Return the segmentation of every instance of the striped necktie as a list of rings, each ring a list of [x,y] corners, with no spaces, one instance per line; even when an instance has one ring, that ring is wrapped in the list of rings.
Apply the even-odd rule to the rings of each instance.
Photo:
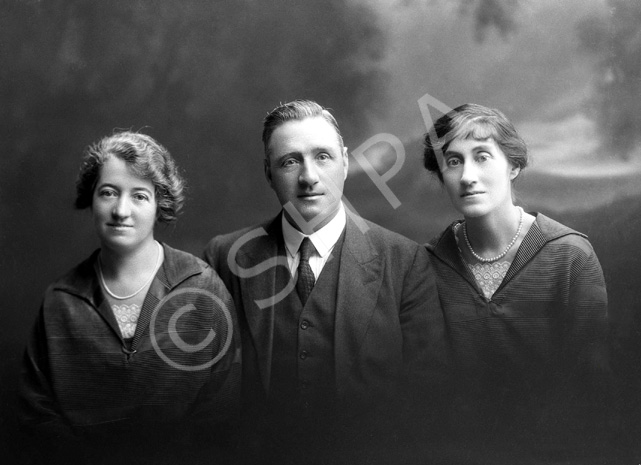
[[[300,256],[300,260],[297,271],[298,273],[296,289],[303,305],[304,306],[315,284],[315,278],[309,263],[309,257],[316,251],[311,241],[307,236],[303,240],[299,249]]]

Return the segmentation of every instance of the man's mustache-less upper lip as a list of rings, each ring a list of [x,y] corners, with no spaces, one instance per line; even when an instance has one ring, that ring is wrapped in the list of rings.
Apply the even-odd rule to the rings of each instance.
[[[322,195],[324,194],[320,192],[307,192],[305,193],[299,194],[298,197],[312,197]]]
[[[121,223],[107,223],[108,226],[115,227],[132,227],[133,225]]]

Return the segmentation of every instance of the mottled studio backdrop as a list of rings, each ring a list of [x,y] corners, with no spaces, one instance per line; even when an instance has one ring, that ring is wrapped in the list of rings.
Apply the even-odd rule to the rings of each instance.
[[[325,0],[321,2],[262,0],[121,0],[0,0],[0,322],[0,456],[11,457],[13,446],[15,388],[22,349],[46,285],[88,255],[97,246],[88,212],[73,211],[74,181],[83,147],[119,127],[145,131],[170,149],[190,184],[188,203],[177,225],[158,230],[160,239],[199,255],[209,237],[266,219],[276,213],[278,205],[262,174],[261,120],[276,104],[296,98],[311,98],[334,110],[350,150],[379,134],[401,141],[406,156],[400,170],[388,183],[401,205],[395,209],[353,158],[345,195],[360,214],[423,243],[457,217],[439,184],[422,169],[420,137],[427,127],[418,100],[424,97],[451,107],[470,101],[502,109],[527,138],[533,161],[517,186],[522,206],[540,211],[588,234],[602,262],[610,295],[613,351],[622,388],[619,394],[633,410],[641,386],[640,363],[641,242],[641,2],[634,0]],[[382,142],[365,152],[368,159],[383,175],[400,155]],[[621,418],[633,432],[634,413]]]

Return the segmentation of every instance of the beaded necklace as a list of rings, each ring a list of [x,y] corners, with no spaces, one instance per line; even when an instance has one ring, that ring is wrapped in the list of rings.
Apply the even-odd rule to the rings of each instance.
[[[518,227],[515,235],[510,242],[503,252],[496,256],[491,258],[484,258],[477,254],[473,249],[470,242],[468,237],[466,223],[463,224],[463,232],[465,241],[468,248],[472,255],[479,261],[484,263],[488,263],[496,261],[500,259],[506,255],[515,243],[520,235],[522,230],[523,222],[523,210],[521,207],[517,207],[520,212],[520,218]]]
[[[127,296],[119,296],[115,294],[108,288],[104,278],[102,269],[100,255],[98,258],[98,263],[99,277],[102,285],[108,294],[115,299],[120,300],[126,300],[131,298],[135,296],[148,286],[155,276],[160,264],[161,256],[161,246],[156,240],[155,242],[158,248],[158,253],[156,263],[154,269],[149,278],[138,290],[131,294]]]

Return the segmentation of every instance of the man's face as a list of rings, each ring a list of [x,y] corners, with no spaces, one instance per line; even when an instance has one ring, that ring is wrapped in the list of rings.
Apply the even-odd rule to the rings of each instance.
[[[265,161],[265,174],[270,185],[275,192],[284,209],[287,219],[293,226],[307,234],[311,233],[309,229],[317,230],[329,222],[335,215],[339,209],[348,168],[347,149],[341,146],[338,136],[333,126],[321,117],[312,117],[299,120],[289,121],[277,127],[272,134],[268,146],[270,155]],[[298,215],[304,220],[302,224]]]

